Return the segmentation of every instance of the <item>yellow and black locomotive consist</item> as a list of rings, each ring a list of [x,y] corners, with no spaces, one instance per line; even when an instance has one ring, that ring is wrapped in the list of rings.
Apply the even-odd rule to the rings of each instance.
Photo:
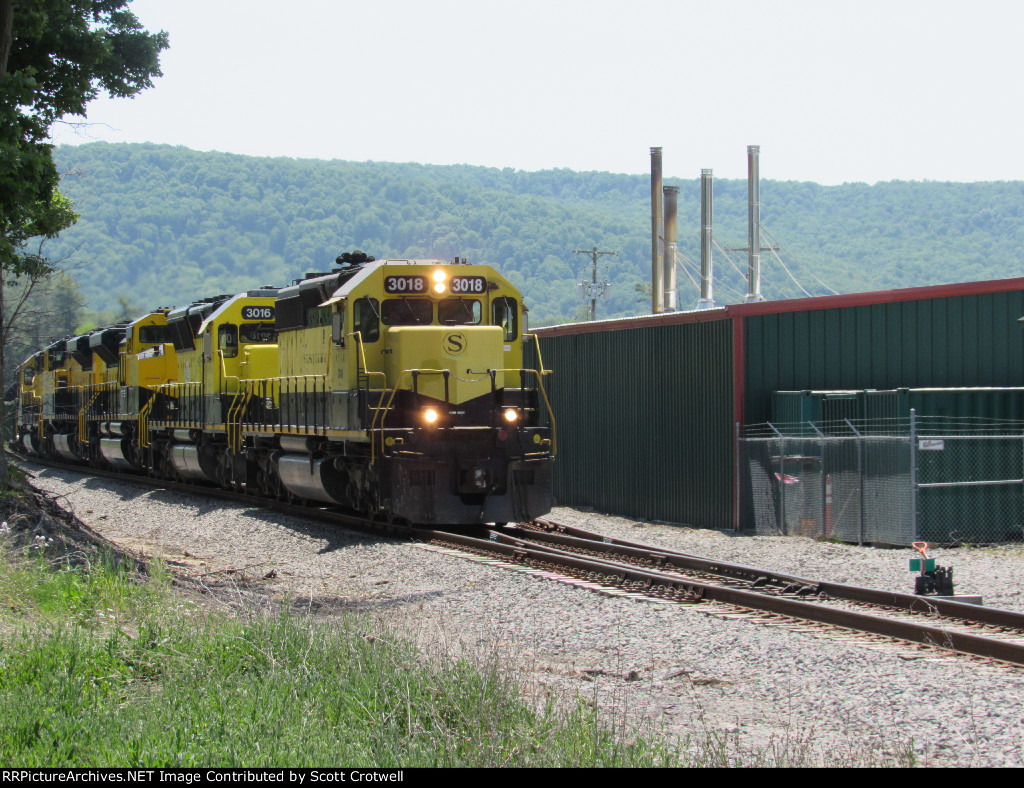
[[[555,426],[544,385],[546,375],[536,337],[525,332],[526,312],[520,292],[490,266],[422,260],[376,260],[358,252],[338,257],[339,266],[326,274],[310,274],[289,286],[205,299],[177,309],[159,308],[135,320],[58,341],[29,358],[20,368],[16,444],[31,453],[171,479],[203,481],[270,497],[336,504],[371,515],[422,523],[452,524],[519,521],[545,514],[551,506],[551,468],[556,449]]]

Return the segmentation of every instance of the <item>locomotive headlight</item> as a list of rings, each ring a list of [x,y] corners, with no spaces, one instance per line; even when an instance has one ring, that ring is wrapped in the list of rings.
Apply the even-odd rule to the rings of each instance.
[[[432,276],[434,282],[433,289],[436,294],[443,294],[447,288],[446,279],[447,281],[447,275],[443,269],[436,269]]]
[[[518,414],[515,410],[511,409],[505,410],[503,415],[505,420],[510,424],[515,423],[518,419]]]
[[[428,408],[423,414],[424,421],[428,424],[435,424],[438,419],[438,412],[432,408]]]

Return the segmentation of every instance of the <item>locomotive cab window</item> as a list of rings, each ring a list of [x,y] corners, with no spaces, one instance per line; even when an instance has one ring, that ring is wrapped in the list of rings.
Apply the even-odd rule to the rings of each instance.
[[[400,298],[385,300],[382,305],[381,320],[385,325],[394,326],[417,325],[427,325],[431,323],[433,318],[433,303],[428,299]]]
[[[516,299],[508,297],[500,297],[492,300],[492,312],[493,324],[502,327],[504,341],[509,342],[516,340],[518,336],[517,303]]]
[[[445,325],[468,324],[475,325],[481,323],[482,313],[480,300],[453,298],[443,300],[438,303],[438,319],[440,323]]]
[[[353,319],[354,331],[361,334],[362,342],[374,342],[379,339],[380,329],[380,319],[377,300],[366,296],[355,301],[353,307]]]
[[[170,341],[168,329],[166,325],[145,325],[139,327],[138,334],[138,342],[144,344],[162,344]]]
[[[218,349],[222,351],[225,358],[232,358],[237,356],[238,350],[238,329],[236,325],[232,324],[224,324],[218,327]]]

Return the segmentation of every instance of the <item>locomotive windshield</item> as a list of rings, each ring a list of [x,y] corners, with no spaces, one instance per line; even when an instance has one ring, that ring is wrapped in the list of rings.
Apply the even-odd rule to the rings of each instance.
[[[449,325],[462,324],[477,324],[481,322],[482,313],[480,301],[472,299],[465,299],[454,298],[441,301],[438,305],[438,319],[441,324]]]
[[[416,325],[427,325],[432,322],[433,314],[433,306],[431,301],[427,299],[388,299],[381,304],[381,320],[386,325],[393,326]]]
[[[274,324],[270,323],[245,323],[240,326],[240,336],[242,344],[274,344],[277,340],[277,336]]]

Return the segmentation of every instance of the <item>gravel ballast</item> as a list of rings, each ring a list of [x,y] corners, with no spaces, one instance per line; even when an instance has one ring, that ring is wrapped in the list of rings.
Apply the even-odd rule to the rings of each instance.
[[[648,730],[698,742],[710,740],[738,753],[762,753],[768,762],[806,764],[907,762],[908,753],[925,765],[1024,766],[1024,671],[852,635],[847,640],[806,625],[771,623],[713,604],[679,605],[599,592],[533,572],[508,569],[433,548],[358,534],[266,510],[29,465],[36,486],[54,496],[95,531],[124,548],[165,559],[169,567],[201,584],[217,582],[218,598],[230,602],[232,582],[261,588],[265,594],[327,617],[350,609],[378,615],[434,653],[497,659],[518,671],[531,698],[596,704],[627,735]],[[906,564],[913,551],[850,546],[798,538],[736,536],[728,533],[648,523],[560,508],[550,514],[553,520],[625,539],[792,574],[910,592],[914,583]],[[937,563],[954,567],[958,593],[981,595],[987,605],[1023,610],[1024,546],[935,549]]]

